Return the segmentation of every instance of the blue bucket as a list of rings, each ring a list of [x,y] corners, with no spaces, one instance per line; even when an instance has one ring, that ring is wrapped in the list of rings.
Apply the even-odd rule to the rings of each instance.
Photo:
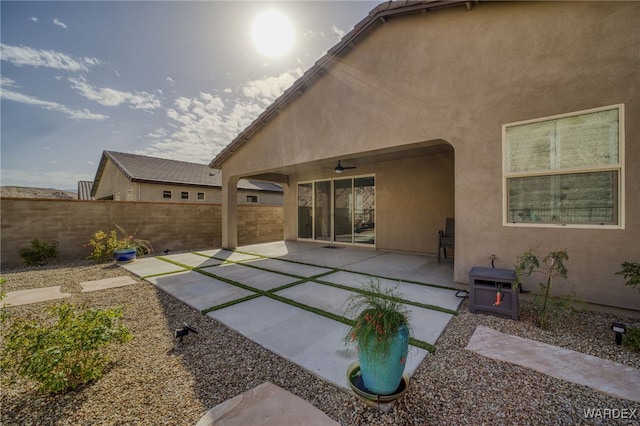
[[[114,252],[115,261],[118,262],[130,262],[136,259],[136,249],[115,249]]]

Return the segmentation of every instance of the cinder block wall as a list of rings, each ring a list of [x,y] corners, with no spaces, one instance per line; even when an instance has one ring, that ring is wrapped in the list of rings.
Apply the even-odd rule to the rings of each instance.
[[[113,223],[124,226],[127,232],[149,240],[158,254],[167,249],[175,251],[216,248],[221,246],[221,209],[220,204],[141,202],[93,201],[1,198],[0,207],[0,264],[2,268],[18,266],[24,262],[17,251],[30,247],[30,242],[35,239],[46,242],[57,241],[61,260],[85,259],[92,251],[87,244],[90,238],[96,231],[113,229]],[[238,236],[242,244],[248,244],[281,240],[283,236],[283,208],[279,206],[238,206],[239,221]]]

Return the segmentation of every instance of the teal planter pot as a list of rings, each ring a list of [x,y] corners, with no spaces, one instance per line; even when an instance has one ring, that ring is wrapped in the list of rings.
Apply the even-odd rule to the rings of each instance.
[[[118,249],[114,250],[114,257],[116,262],[131,262],[135,260],[136,258],[136,249]]]
[[[362,379],[366,388],[372,393],[378,395],[391,395],[397,391],[401,383],[408,353],[409,339],[409,331],[407,327],[403,325],[398,329],[396,336],[393,339],[387,353],[383,354],[377,354],[368,347],[359,346],[359,359]]]

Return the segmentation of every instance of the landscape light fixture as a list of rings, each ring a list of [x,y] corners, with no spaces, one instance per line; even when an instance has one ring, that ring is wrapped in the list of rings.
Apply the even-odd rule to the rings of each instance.
[[[616,342],[617,345],[621,345],[623,336],[626,332],[626,327],[625,323],[613,322],[611,326],[611,330],[615,332],[615,336]]]
[[[183,322],[183,327],[174,331],[174,336],[175,338],[179,338],[179,342],[182,343],[184,337],[188,335],[191,332],[198,334],[198,333],[197,329],[196,329],[185,322]]]

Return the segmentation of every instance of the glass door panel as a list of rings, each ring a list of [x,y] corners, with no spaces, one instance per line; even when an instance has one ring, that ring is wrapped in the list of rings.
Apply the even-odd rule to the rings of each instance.
[[[334,241],[340,242],[353,243],[353,191],[352,187],[353,179],[348,179],[334,180]]]
[[[330,241],[331,239],[331,181],[322,181],[320,182],[315,182],[314,197],[314,211],[315,215],[314,219],[315,227],[315,239]]]
[[[354,178],[354,185],[354,243],[365,244],[375,244],[375,177],[371,176],[370,177]]]
[[[313,185],[312,183],[298,184],[298,238],[313,238],[313,218],[312,214],[313,200],[312,196],[313,194],[312,189]]]

